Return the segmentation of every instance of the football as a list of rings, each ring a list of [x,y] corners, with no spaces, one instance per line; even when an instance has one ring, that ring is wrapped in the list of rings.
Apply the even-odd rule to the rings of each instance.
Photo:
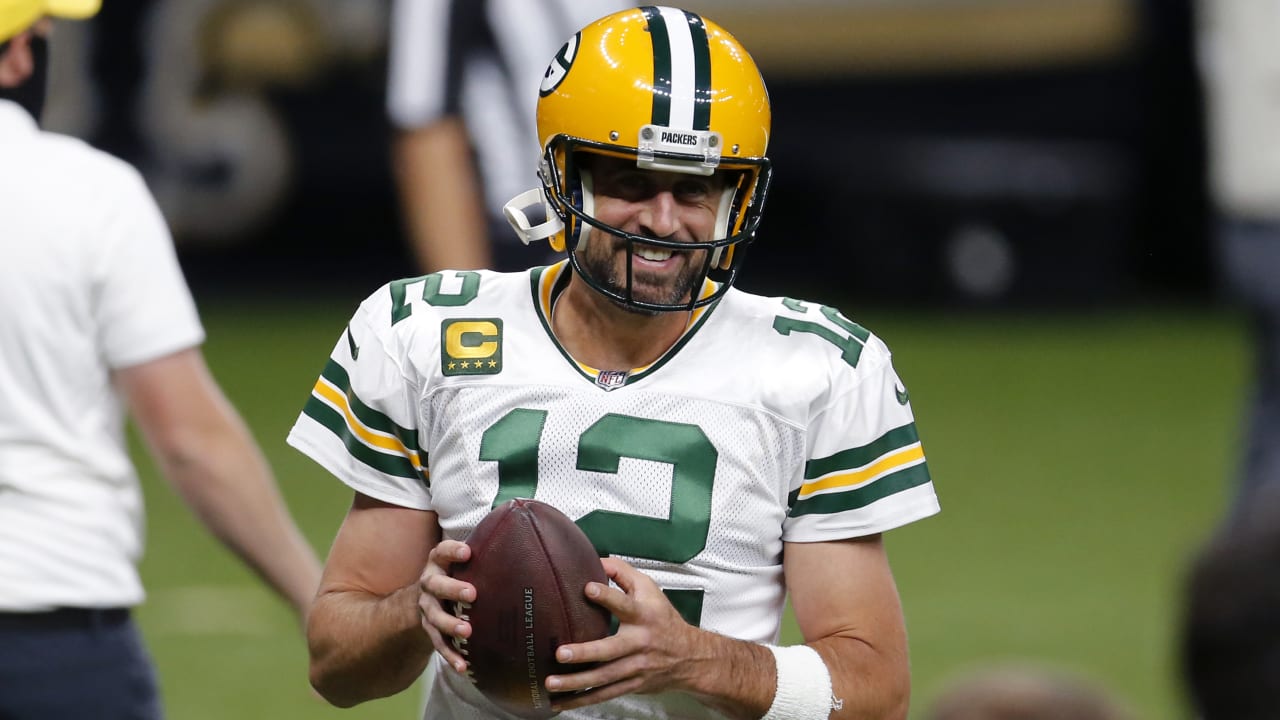
[[[587,581],[608,582],[596,550],[579,527],[555,507],[532,499],[513,499],[494,509],[478,524],[466,541],[472,550],[469,562],[453,564],[450,574],[475,586],[476,601],[456,604],[455,613],[472,624],[471,638],[454,638],[454,644],[469,662],[469,678],[485,696],[505,711],[527,718],[546,718],[554,715],[550,708],[552,698],[544,686],[547,675],[583,671],[584,664],[563,664],[556,661],[553,653],[561,644],[584,642],[604,638],[610,630],[610,613],[587,600],[583,592]]]

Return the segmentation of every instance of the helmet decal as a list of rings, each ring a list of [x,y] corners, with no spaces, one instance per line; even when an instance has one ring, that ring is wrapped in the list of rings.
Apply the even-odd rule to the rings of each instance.
[[[653,45],[653,97],[652,124],[672,128],[698,130],[709,130],[710,124],[711,92],[711,60],[706,28],[700,16],[676,8],[647,6],[640,9],[647,22]]]
[[[545,72],[539,91],[541,96],[545,96],[553,92],[566,77],[576,55],[582,32],[578,32],[563,46],[553,59]]]

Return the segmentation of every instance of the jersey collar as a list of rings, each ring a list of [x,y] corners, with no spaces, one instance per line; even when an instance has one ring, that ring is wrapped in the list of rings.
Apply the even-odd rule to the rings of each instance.
[[[562,355],[578,373],[603,389],[610,390],[636,382],[652,373],[662,366],[680,350],[705,323],[720,302],[716,302],[693,310],[681,336],[669,349],[653,362],[641,367],[631,369],[622,377],[617,370],[603,370],[591,367],[576,360],[565,350],[552,330],[551,311],[556,301],[568,286],[572,271],[567,260],[552,265],[534,268],[530,272],[531,288],[535,310],[545,332]],[[715,292],[719,284],[705,279],[700,297],[705,297]]]

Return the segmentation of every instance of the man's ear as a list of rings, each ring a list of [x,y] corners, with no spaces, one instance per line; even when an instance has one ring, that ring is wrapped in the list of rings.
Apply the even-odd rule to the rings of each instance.
[[[14,40],[18,38],[11,38],[0,44],[0,91],[11,88],[16,86],[17,73],[13,67],[14,63],[14,59],[12,55],[17,52]]]
[[[28,29],[9,39],[0,44],[0,89],[11,89],[22,85],[28,78],[32,71],[32,62],[29,49],[32,30]]]

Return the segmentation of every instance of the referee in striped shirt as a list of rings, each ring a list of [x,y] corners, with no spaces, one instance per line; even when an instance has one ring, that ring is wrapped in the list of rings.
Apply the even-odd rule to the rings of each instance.
[[[502,216],[502,205],[537,182],[533,173],[539,153],[534,123],[535,100],[546,62],[579,27],[629,5],[615,0],[394,0],[392,8],[387,99],[389,118],[396,130],[393,159],[407,234],[421,271],[486,268],[504,271],[522,270],[551,260],[546,246],[525,247]]]

